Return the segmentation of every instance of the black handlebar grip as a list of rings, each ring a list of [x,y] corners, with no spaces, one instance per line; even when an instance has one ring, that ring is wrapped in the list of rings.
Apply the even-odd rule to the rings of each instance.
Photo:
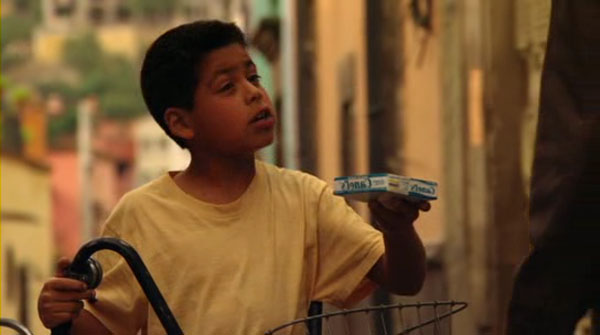
[[[74,279],[84,282],[90,290],[99,286],[103,275],[101,266],[99,262],[90,256],[81,265],[77,264],[69,266],[65,271],[65,276]],[[72,322],[67,322],[56,327],[51,330],[51,335],[69,335]]]

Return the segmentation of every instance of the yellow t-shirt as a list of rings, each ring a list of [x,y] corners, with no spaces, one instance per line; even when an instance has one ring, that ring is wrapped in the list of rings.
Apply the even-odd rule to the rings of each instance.
[[[319,300],[343,307],[356,302],[368,295],[374,286],[364,277],[384,252],[383,237],[359,216],[321,180],[304,173],[283,169],[256,160],[256,174],[248,188],[238,200],[224,205],[208,204],[187,194],[179,188],[168,174],[124,196],[104,226],[102,235],[120,238],[130,243],[139,253],[185,334],[224,335],[260,334],[281,324],[306,315],[310,300]],[[164,330],[125,261],[112,251],[101,251],[95,254],[103,266],[104,278],[97,291],[98,301],[85,307],[116,335],[136,334],[142,328],[146,334],[164,334]]]

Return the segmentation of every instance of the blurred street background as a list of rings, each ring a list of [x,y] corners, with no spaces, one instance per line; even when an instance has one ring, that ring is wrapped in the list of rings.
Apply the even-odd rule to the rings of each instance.
[[[165,136],[146,111],[138,86],[139,67],[145,50],[158,35],[177,24],[199,19],[218,19],[236,22],[248,35],[252,57],[280,114],[276,143],[260,152],[260,158],[275,164],[310,172],[332,183],[335,176],[374,172],[388,172],[438,181],[441,196],[416,224],[428,251],[428,277],[423,291],[411,299],[376,293],[364,305],[405,301],[458,300],[470,302],[469,308],[452,318],[453,334],[502,334],[515,270],[528,251],[527,201],[542,68],[549,22],[550,0],[26,0],[2,0],[1,5],[1,250],[2,254],[1,315],[19,320],[38,334],[46,333],[38,319],[36,301],[42,283],[53,274],[58,257],[74,255],[81,244],[96,235],[101,224],[124,193],[168,171],[184,168],[189,156]],[[352,204],[367,219],[368,212],[362,204]],[[393,328],[394,315],[386,321]]]

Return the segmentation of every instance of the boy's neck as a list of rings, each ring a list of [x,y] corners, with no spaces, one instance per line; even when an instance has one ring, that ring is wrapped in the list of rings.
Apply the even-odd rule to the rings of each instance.
[[[187,193],[203,201],[216,204],[223,204],[232,202],[239,198],[246,190],[252,181],[255,174],[255,166],[254,155],[230,157],[213,157],[201,156],[192,154],[192,158],[189,166],[183,171],[174,176],[174,180],[177,185]]]

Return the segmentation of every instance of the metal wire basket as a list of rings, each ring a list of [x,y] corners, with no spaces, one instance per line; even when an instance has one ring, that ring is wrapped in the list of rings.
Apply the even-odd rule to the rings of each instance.
[[[467,302],[449,301],[435,301],[431,302],[403,303],[335,311],[307,317],[289,322],[267,331],[265,335],[299,334],[316,335],[353,335],[357,334],[374,335],[379,334],[383,335],[402,334],[429,335],[427,334],[442,335],[451,334],[450,316],[461,311],[467,307]],[[308,329],[315,329],[314,322],[320,323],[319,327],[321,334],[315,334]],[[396,321],[392,323],[388,322],[390,318]]]

